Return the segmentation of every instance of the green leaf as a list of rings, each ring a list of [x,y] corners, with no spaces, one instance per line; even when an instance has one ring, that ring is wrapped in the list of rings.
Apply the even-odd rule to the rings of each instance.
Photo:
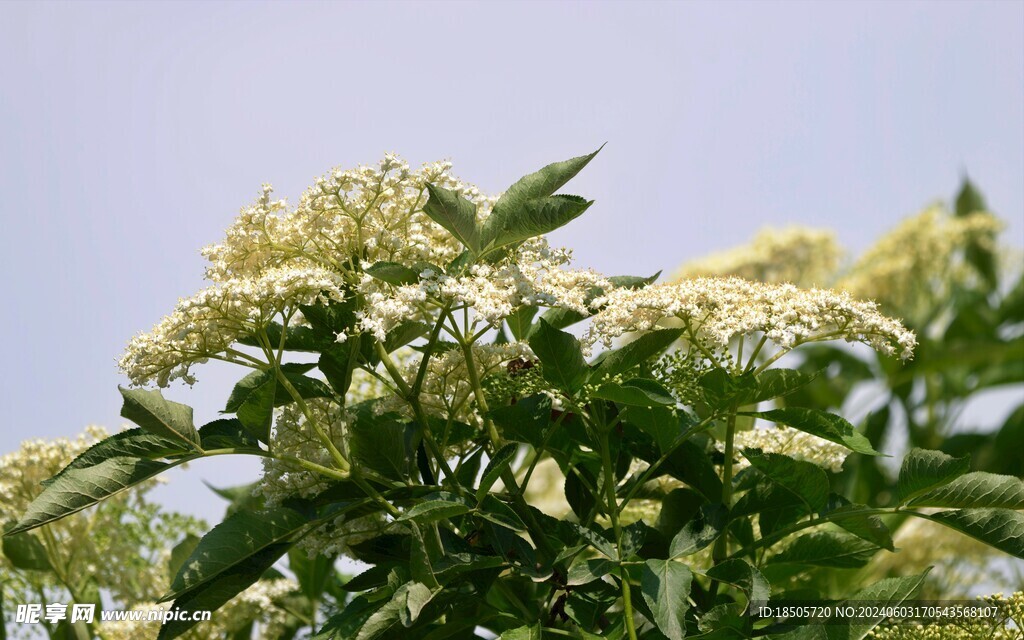
[[[859,537],[889,551],[894,551],[894,544],[889,529],[880,518],[874,515],[859,513],[856,512],[869,509],[864,505],[847,503],[826,512],[834,524]]]
[[[670,544],[669,558],[677,558],[692,554],[705,548],[716,540],[721,535],[726,524],[727,510],[720,504],[715,503],[702,506],[700,510],[673,538]]]
[[[769,600],[771,590],[770,585],[764,576],[751,564],[745,560],[737,558],[725,560],[709,569],[706,574],[709,578],[732,585],[743,591],[749,602],[765,602]]]
[[[399,263],[393,262],[379,261],[365,269],[365,273],[378,280],[397,286],[416,283],[419,279],[418,272],[409,267]]]
[[[383,416],[371,417],[363,415],[349,426],[351,454],[355,462],[365,466],[391,479],[402,480],[408,475],[412,453],[408,442],[406,425]]]
[[[790,407],[763,412],[742,412],[741,415],[747,415],[785,425],[845,446],[855,452],[876,457],[882,455],[873,448],[867,438],[845,419],[837,415],[814,409]]]
[[[409,565],[410,575],[415,582],[422,583],[433,589],[440,586],[434,572],[425,540],[421,530],[415,521],[408,521],[411,532],[410,559]]]
[[[843,532],[829,531],[817,531],[797,537],[783,550],[769,559],[768,564],[794,564],[841,568],[851,568],[860,567],[867,563],[878,550],[878,546],[857,536]]]
[[[53,571],[52,567],[45,548],[35,535],[25,532],[15,535],[5,534],[2,540],[2,551],[4,555],[15,569],[37,571]],[[13,523],[9,523],[4,529],[13,529]]]
[[[601,148],[590,154],[547,165],[538,171],[524,176],[506,190],[495,204],[491,215],[484,224],[483,234],[485,238],[484,245],[502,246],[515,240],[498,241],[503,231],[515,229],[519,218],[523,217],[523,210],[527,203],[551,196],[580,172],[597,154]],[[559,223],[555,220],[550,220],[544,229],[533,234],[538,235],[553,230],[569,220]],[[527,235],[523,239],[533,236]]]
[[[653,380],[636,379],[626,383],[606,382],[591,394],[592,398],[610,401],[618,404],[639,407],[660,407],[671,406],[675,404],[675,400],[667,390]]]
[[[169,463],[126,457],[118,457],[108,459],[89,467],[71,470],[58,476],[28,507],[18,524],[5,535],[13,535],[60,519],[88,507],[155,476],[179,463]]]
[[[229,516],[202,538],[173,580],[168,593],[160,600],[164,601],[181,597],[216,579],[219,575],[243,564],[266,549],[288,543],[307,525],[308,519],[302,514],[290,508],[280,506],[256,511],[240,510]]]
[[[755,376],[756,388],[752,394],[743,398],[740,404],[753,404],[788,395],[802,388],[815,379],[816,376],[792,369],[768,369]]]
[[[245,376],[234,388],[229,398],[225,413],[236,413],[237,418],[247,431],[261,441],[269,443],[273,414],[277,392],[277,380],[272,371],[258,371]]]
[[[465,514],[472,510],[470,506],[460,499],[453,495],[446,494],[437,499],[429,499],[419,502],[397,519],[401,522],[412,521],[424,525]]]
[[[200,542],[200,538],[193,534],[189,533],[176,545],[172,548],[170,556],[167,563],[167,574],[172,577],[177,575]]]
[[[616,563],[610,559],[602,558],[592,558],[588,559],[580,559],[574,562],[569,568],[567,573],[566,584],[569,586],[578,586],[587,584],[600,579],[616,570]]]
[[[487,464],[479,486],[476,492],[476,499],[478,504],[482,502],[490,489],[500,476],[510,465],[518,452],[518,444],[514,443],[509,443],[497,451]]]
[[[1024,481],[1016,477],[982,472],[973,472],[962,476],[945,485],[936,488],[909,501],[906,506],[919,507],[989,508],[1024,509]]]
[[[246,430],[238,419],[219,419],[210,422],[199,428],[199,433],[203,447],[207,450],[224,448],[260,450],[258,440]]]
[[[539,320],[538,327],[529,340],[530,347],[542,362],[542,374],[546,380],[561,389],[571,393],[580,389],[587,379],[589,372],[578,341],[573,335],[554,328],[543,319]]]
[[[514,310],[505,320],[513,336],[518,342],[526,339],[530,332],[532,327],[531,322],[539,310],[537,306],[529,305],[523,305]]]
[[[217,575],[212,579],[189,591],[174,602],[171,608],[185,612],[192,611],[216,610],[239,593],[255,583],[288,550],[289,544],[276,544],[264,548]],[[169,620],[161,626],[157,640],[170,640],[180,636],[198,623],[187,614],[183,619]]]
[[[1013,556],[1024,559],[1024,515],[1017,511],[1006,509],[986,508],[988,509],[965,509],[945,511],[926,516],[922,513],[917,515],[952,528]]]
[[[595,369],[595,373],[598,378],[620,374],[625,372],[655,356],[659,355],[673,343],[682,333],[682,329],[674,328],[653,331],[642,335],[635,340],[615,350],[608,352]]]
[[[388,332],[385,338],[383,345],[386,351],[390,353],[405,345],[431,332],[431,327],[425,323],[413,321],[408,321],[400,324]]]
[[[56,475],[42,482],[42,486],[48,486],[63,474],[69,471],[93,466],[107,459],[117,457],[129,457],[155,459],[189,453],[180,440],[158,436],[140,428],[133,428],[113,435],[93,445],[78,456]]]
[[[650,608],[654,616],[653,621],[661,632],[670,640],[682,640],[685,636],[685,616],[689,607],[688,598],[692,581],[692,575],[687,565],[671,560],[650,559],[644,563],[641,573],[641,593],[644,600]]]
[[[481,248],[480,233],[477,224],[477,206],[453,191],[429,184],[426,185],[430,197],[424,207],[424,212],[433,220],[447,230],[474,254],[479,254]]]
[[[612,276],[607,279],[616,287],[630,289],[638,289],[649,285],[656,281],[662,272],[659,271],[651,276],[646,277],[634,276]]]
[[[896,608],[916,595],[924,583],[928,570],[920,574],[906,577],[884,579],[856,592],[848,599],[838,604],[835,608],[842,609],[848,606],[858,607],[870,602],[872,608],[883,612],[888,608]],[[783,634],[773,634],[774,640],[863,640],[885,617],[866,618],[834,617],[827,620],[820,620],[814,624],[803,626]]]
[[[330,385],[338,395],[344,397],[351,386],[353,373],[360,361],[361,347],[364,338],[360,333],[349,337],[344,343],[334,343],[321,352],[317,366],[324,375]]]
[[[791,458],[782,454],[764,453],[757,449],[748,449],[743,452],[745,457],[750,461],[751,465],[775,483],[797,496],[807,507],[809,511],[816,512],[825,506],[829,491],[829,482],[826,472],[812,463]]]
[[[194,426],[192,408],[186,405],[166,400],[159,391],[142,389],[127,389],[119,387],[124,400],[120,415],[130,420],[151,433],[178,441],[190,448],[201,451],[199,435]]]
[[[900,502],[904,503],[932,489],[951,482],[969,471],[970,467],[969,457],[955,458],[939,451],[912,449],[904,458],[899,474],[897,486]]]
[[[554,195],[525,201],[514,210],[496,207],[492,213],[484,222],[481,229],[481,242],[485,250],[492,250],[545,234],[565,225],[585,212],[594,203],[581,197],[572,195]]]

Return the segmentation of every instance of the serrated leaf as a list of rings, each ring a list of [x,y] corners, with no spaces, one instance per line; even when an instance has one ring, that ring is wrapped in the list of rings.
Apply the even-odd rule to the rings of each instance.
[[[869,509],[865,505],[847,503],[830,510],[827,514],[834,524],[859,537],[889,551],[894,551],[894,543],[889,529],[878,516],[867,514],[857,514],[858,511]],[[837,517],[843,514],[850,514],[845,517]]]
[[[542,640],[542,628],[540,622],[531,625],[518,627],[504,632],[499,636],[499,640]]]
[[[18,524],[5,535],[13,535],[54,521],[77,512],[157,475],[181,462],[168,463],[127,457],[108,458],[93,466],[72,470],[60,475],[29,505]]]
[[[2,550],[3,554],[15,569],[35,571],[52,571],[53,569],[46,550],[42,543],[32,533],[25,532],[14,535],[5,534],[2,540]],[[10,523],[4,529],[12,529],[14,523]]]
[[[1024,481],[1016,477],[982,472],[972,472],[959,477],[948,484],[938,487],[910,500],[906,505],[914,507],[990,508],[1024,509]]]
[[[484,497],[480,510],[476,512],[476,516],[502,527],[518,532],[525,532],[527,529],[521,518],[517,515],[513,509],[501,501],[492,494],[487,494]]]
[[[594,370],[597,377],[618,375],[625,372],[655,356],[659,355],[673,343],[682,333],[682,329],[673,328],[652,331],[642,335],[628,344],[607,353]]]
[[[670,544],[669,554],[670,558],[677,558],[692,554],[705,548],[715,541],[723,532],[727,518],[727,511],[721,504],[713,503],[714,504],[703,505],[693,519],[685,525],[673,538]]]
[[[589,370],[583,356],[578,340],[572,335],[554,328],[542,318],[538,323],[538,327],[529,340],[530,347],[541,361],[543,378],[563,390],[572,393],[581,388],[588,376]]]
[[[581,197],[572,195],[553,195],[525,201],[518,205],[515,210],[495,208],[491,215],[484,221],[481,230],[481,243],[485,250],[491,250],[524,241],[550,232],[564,225],[578,217],[594,203]]]
[[[742,412],[741,415],[747,415],[785,425],[845,446],[855,452],[872,456],[882,455],[872,447],[870,441],[845,419],[837,415],[815,409],[791,407],[762,412]]]
[[[928,519],[959,531],[1004,552],[1024,560],[1024,514],[1017,511],[1006,509],[986,508],[988,509],[965,509],[945,511],[925,516]]]
[[[365,269],[365,273],[380,281],[397,286],[416,283],[419,279],[419,273],[408,266],[394,262],[379,261]]]
[[[614,571],[617,565],[614,561],[606,558],[589,558],[575,561],[569,568],[566,579],[567,586],[579,586],[587,584],[600,579]]]
[[[199,435],[194,426],[192,408],[186,405],[166,400],[159,391],[142,389],[127,389],[119,386],[124,401],[121,411],[121,416],[132,421],[151,433],[181,442],[189,448],[201,451]]]
[[[709,569],[706,574],[709,578],[732,585],[741,590],[746,596],[749,602],[765,602],[769,600],[771,590],[769,582],[754,566],[745,560],[737,558],[725,560]]]
[[[970,469],[970,457],[955,458],[942,452],[922,449],[912,449],[904,458],[899,474],[897,486],[900,502],[903,503],[934,488],[944,485],[967,473]]]
[[[826,567],[845,568],[862,567],[879,550],[878,546],[857,536],[843,532],[827,531],[816,531],[797,537],[784,549],[769,559],[768,564],[795,564]]]
[[[485,469],[475,496],[478,504],[482,502],[484,498],[491,488],[501,475],[510,466],[518,451],[518,444],[510,443],[499,449],[489,461]]]
[[[782,454],[764,453],[756,449],[748,449],[743,452],[751,465],[772,481],[794,494],[807,506],[808,511],[814,512],[819,510],[826,504],[829,490],[829,482],[826,472],[812,463],[791,458]]]
[[[172,608],[183,612],[215,610],[256,582],[288,550],[289,544],[278,544],[266,547],[217,575],[212,579],[189,591],[173,603]],[[187,615],[179,619],[168,620],[161,626],[157,640],[171,640],[180,636],[196,625],[198,621]]]
[[[513,336],[517,341],[521,341],[527,338],[532,327],[532,321],[539,310],[537,306],[529,305],[522,305],[513,311],[505,320]]]
[[[351,453],[353,460],[391,479],[402,480],[408,475],[411,457],[413,452],[408,449],[406,424],[380,417],[375,419],[365,418],[357,419],[349,428]]]
[[[480,233],[477,223],[477,206],[454,191],[428,184],[426,186],[430,197],[424,207],[424,211],[429,217],[447,230],[466,247],[475,254],[479,253],[481,248]]]
[[[156,459],[168,456],[190,453],[189,449],[179,440],[153,434],[140,428],[133,428],[110,436],[88,448],[74,459],[56,475],[42,482],[42,486],[48,486],[63,474],[71,470],[91,467],[111,457],[128,457]]]
[[[267,548],[287,543],[308,524],[308,519],[302,514],[290,508],[279,506],[256,511],[240,510],[229,516],[205,535],[183,564],[162,601],[179,598],[216,579],[219,575],[245,563],[251,558],[260,554]]]
[[[682,640],[685,636],[685,615],[689,608],[688,598],[692,581],[692,574],[686,565],[670,560],[650,559],[643,564],[641,574],[641,595],[655,616],[653,621],[661,632],[670,640]]]
[[[399,517],[397,521],[413,521],[419,524],[424,525],[465,514],[471,511],[471,507],[453,496],[449,499],[432,499],[419,502]]]
[[[653,380],[639,378],[621,384],[614,382],[607,382],[603,384],[591,394],[592,398],[610,401],[622,405],[641,407],[663,407],[675,405],[675,399],[666,389]]]

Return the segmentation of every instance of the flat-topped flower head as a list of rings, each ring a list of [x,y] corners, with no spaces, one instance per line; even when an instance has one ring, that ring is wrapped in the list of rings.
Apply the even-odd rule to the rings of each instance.
[[[789,284],[757,283],[733,277],[723,278],[697,278],[674,284],[659,284],[640,289],[617,289],[594,301],[601,307],[583,339],[585,343],[609,345],[624,333],[654,329],[660,322],[673,320],[684,325],[687,338],[693,346],[710,354],[727,350],[733,338],[762,336],[785,352],[805,343],[835,340],[864,343],[881,352],[906,359],[911,357],[916,343],[915,336],[898,321],[882,315],[874,303],[855,300],[850,294],[822,289],[802,289]]]
[[[255,278],[235,277],[207,288],[188,298],[180,299],[174,312],[164,318],[149,332],[134,336],[118,364],[134,385],[154,383],[162,387],[178,377],[189,383],[195,382],[189,370],[192,365],[222,353],[242,336],[254,333],[271,322],[276,315],[297,309],[298,305],[309,305],[343,299],[343,280],[339,274],[318,266],[297,262],[285,267],[268,268]]]
[[[832,281],[835,276],[843,253],[832,231],[793,226],[781,229],[765,228],[758,232],[750,243],[684,264],[672,277],[672,282],[698,277],[721,276],[735,276],[750,280],[773,283],[791,283],[800,286],[823,286]]]

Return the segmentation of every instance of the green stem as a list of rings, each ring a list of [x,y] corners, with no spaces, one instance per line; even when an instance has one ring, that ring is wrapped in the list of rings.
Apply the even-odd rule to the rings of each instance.
[[[622,555],[622,533],[619,518],[619,508],[616,496],[614,467],[611,460],[608,431],[604,429],[601,436],[601,452],[603,468],[604,482],[608,512],[611,521],[616,542],[616,553],[619,566],[625,623],[630,640],[636,640],[637,636],[633,616],[633,611],[628,573],[621,563],[626,559]]]
[[[731,509],[733,493],[733,463],[736,420],[736,408],[731,406],[727,419],[722,484],[722,503],[727,509]],[[726,527],[716,541],[713,551],[713,558],[714,564],[718,564],[728,557],[728,527]]]

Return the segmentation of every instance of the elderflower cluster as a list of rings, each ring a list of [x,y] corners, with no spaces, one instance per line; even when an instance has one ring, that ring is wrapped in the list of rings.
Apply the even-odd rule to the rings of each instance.
[[[181,378],[190,384],[195,381],[189,370],[191,366],[223,352],[241,337],[253,333],[266,326],[277,314],[284,314],[301,306],[343,299],[342,278],[334,272],[307,263],[270,268],[253,278],[236,277],[202,290],[193,296],[179,300],[174,312],[162,319],[150,332],[134,336],[118,365],[134,384],[141,385],[153,382],[164,388],[172,380]]]
[[[750,243],[685,264],[673,275],[672,282],[698,277],[717,276],[734,276],[754,281],[774,283],[790,283],[800,286],[822,286],[831,281],[838,267],[843,253],[835,238],[835,234],[830,231],[795,226],[782,229],[765,228],[758,232]]]
[[[1018,591],[1007,597],[1001,593],[978,598],[977,607],[995,606],[1000,612],[996,618],[965,618],[928,624],[914,623],[895,623],[874,628],[867,637],[877,640],[1024,640],[1024,592]]]
[[[421,281],[415,284],[391,286],[365,275],[360,284],[360,290],[367,302],[367,308],[360,313],[360,327],[381,340],[390,329],[402,322],[421,317],[426,301],[461,304],[471,307],[477,316],[494,327],[521,305],[558,306],[587,316],[592,312],[591,301],[595,291],[611,290],[612,285],[606,278],[591,270],[572,270],[563,268],[571,262],[571,251],[549,247],[545,238],[534,238],[522,244],[512,256],[496,264],[479,264],[471,266],[466,274],[454,276],[438,273],[429,268],[420,273]]]
[[[265,184],[261,197],[250,207],[243,209],[221,243],[206,247],[202,252],[210,261],[208,279],[222,281],[235,277],[248,277],[265,269],[295,261],[310,261],[339,271],[351,267],[351,260],[446,264],[462,252],[459,242],[422,212],[428,198],[426,183],[455,191],[476,204],[480,218],[486,217],[494,201],[451,175],[451,162],[430,163],[413,172],[405,161],[393,154],[388,154],[376,165],[346,170],[336,169],[317,179],[302,197],[297,207],[291,210],[283,200],[271,200],[272,188]]]
[[[997,235],[1003,225],[993,214],[978,211],[965,216],[954,216],[938,204],[902,222],[863,254],[836,286],[857,296],[876,300],[887,311],[909,319],[920,320],[936,303],[947,299],[951,291],[978,278],[975,270],[960,258],[966,246],[975,245],[994,251]]]
[[[299,585],[292,580],[284,578],[258,580],[218,609],[210,621],[201,622],[195,627],[181,636],[186,640],[201,640],[229,635],[253,621],[256,625],[256,638],[263,640],[278,638],[285,632],[290,614],[275,603],[298,592]],[[98,630],[104,640],[155,640],[160,632],[160,621],[138,620],[121,620],[100,622]],[[149,612],[162,612],[170,609],[171,603],[140,602],[132,605],[131,610]]]
[[[759,449],[766,453],[783,454],[792,458],[812,463],[834,473],[839,473],[851,450],[844,446],[790,427],[776,425],[765,428],[758,427],[744,431],[740,431],[735,434],[735,447],[737,451],[745,449]],[[734,462],[734,469],[740,470],[750,465],[744,456],[737,456]],[[715,445],[718,450],[724,453],[725,443],[716,441]]]
[[[69,595],[66,580],[77,580],[86,575],[119,604],[157,598],[170,586],[166,573],[167,549],[175,545],[183,535],[199,534],[206,528],[202,522],[188,516],[163,510],[146,500],[146,494],[156,486],[156,479],[140,483],[92,508],[71,515],[24,534],[45,548],[53,572],[18,570],[0,553],[0,597],[9,602],[36,602],[42,594],[54,601],[66,601]],[[108,435],[107,429],[91,425],[75,438],[35,439],[25,441],[17,451],[0,456],[0,523],[16,522],[43,489],[41,482],[53,476],[79,455]]]
[[[911,357],[916,343],[915,336],[898,321],[881,315],[874,303],[856,300],[847,293],[821,289],[801,289],[789,284],[757,283],[733,277],[723,278],[698,278],[674,284],[657,284],[641,289],[617,289],[594,301],[601,309],[595,316],[582,341],[590,346],[600,342],[609,347],[614,339],[628,332],[651,330],[663,321],[674,319],[683,323],[687,337],[695,347],[710,354],[727,348],[732,338],[760,334],[785,351],[804,343],[839,339],[866,344],[883,353],[907,359]]]

